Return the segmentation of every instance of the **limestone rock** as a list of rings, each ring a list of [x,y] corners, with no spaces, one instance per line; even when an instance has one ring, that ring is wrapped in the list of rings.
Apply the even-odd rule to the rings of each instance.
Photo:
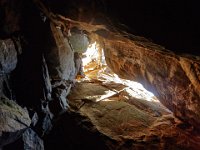
[[[152,150],[157,149],[170,149],[174,150],[179,149],[191,149],[198,150],[199,146],[199,136],[192,133],[192,128],[175,117],[168,111],[161,106],[155,105],[152,103],[145,103],[144,100],[134,100],[134,98],[129,96],[126,101],[127,94],[121,93],[108,96],[103,99],[99,99],[99,97],[103,97],[110,90],[115,90],[111,87],[107,86],[106,88],[97,83],[78,83],[69,95],[69,99],[72,113],[67,114],[59,124],[63,126],[61,130],[65,133],[55,134],[55,136],[61,136],[63,141],[62,142],[63,146],[73,143],[71,148],[72,150],[77,143],[82,144],[86,147],[94,145],[91,143],[94,139],[98,139],[98,142],[102,143],[103,149],[118,149],[122,150],[127,149],[148,149]],[[87,140],[79,141],[79,136],[69,138],[65,136],[71,132],[65,127],[70,124],[65,119],[72,117],[70,123],[73,124],[72,133],[80,133],[75,128],[77,125],[79,130],[87,130],[80,135],[86,137],[86,132],[90,132],[90,144]],[[88,90],[91,92],[86,92],[88,88],[97,90]],[[161,115],[154,115],[159,112]],[[75,116],[69,116],[75,113]],[[100,150],[100,147],[95,148]]]
[[[84,53],[86,51],[89,44],[87,36],[82,33],[76,33],[72,32],[71,34],[73,35],[69,36],[69,40],[72,45],[74,52]]]
[[[68,102],[66,97],[67,97],[71,89],[71,84],[63,81],[64,82],[60,81],[57,81],[52,84],[53,87],[52,92],[52,101],[50,101],[49,106],[50,109],[52,113],[56,116],[66,111],[69,107]]]
[[[15,48],[15,44],[14,44],[13,40],[9,39],[4,39],[6,40],[0,40],[0,96],[2,96],[4,95],[11,99],[12,99],[12,91],[10,87],[10,74],[15,68],[17,64],[17,52]]]
[[[75,72],[74,59],[74,53],[71,48],[68,42],[68,39],[64,37],[63,33],[62,33],[61,29],[57,28],[55,25],[51,24],[51,28],[52,32],[50,36],[53,36],[51,40],[51,43],[53,43],[49,49],[50,49],[46,54],[46,59],[50,75],[51,78],[55,79],[68,80],[72,80],[74,77]]]
[[[15,69],[17,62],[17,53],[15,49],[15,46],[12,40],[11,39],[8,39],[4,40],[0,40],[0,75],[3,74],[7,74],[11,72],[11,71]]]
[[[0,140],[0,146],[2,146],[10,143],[16,140],[23,132],[26,128],[28,128],[31,122],[28,113],[25,109],[22,108],[13,101],[6,98],[1,98],[0,101]]]
[[[166,50],[160,46],[147,41],[142,40],[138,38],[131,41],[123,38],[118,38],[118,41],[108,39],[110,40],[105,41],[105,53],[106,61],[109,67],[117,74],[124,78],[132,80],[139,82],[143,84],[145,88],[154,93],[154,95],[158,97],[158,99],[178,117],[183,120],[193,125],[198,129],[200,129],[199,125],[200,123],[200,85],[200,78],[199,74],[200,70],[200,60],[193,57],[180,56]]]
[[[43,60],[42,67],[42,72],[44,84],[44,96],[46,101],[50,101],[51,99],[52,86],[51,86],[49,74],[48,69],[45,58],[44,57],[43,55],[42,62]]]
[[[44,146],[43,141],[31,128],[29,128],[25,130],[20,138],[16,141],[15,142],[5,146],[4,149],[13,149],[28,150],[44,150]]]

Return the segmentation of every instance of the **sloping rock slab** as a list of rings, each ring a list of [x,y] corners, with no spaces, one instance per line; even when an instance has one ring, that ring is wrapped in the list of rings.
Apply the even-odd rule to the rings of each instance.
[[[99,101],[92,100],[88,100],[89,93],[85,93],[86,90],[91,89],[91,87],[95,88],[91,94],[95,97],[94,95],[99,93],[101,89],[107,89],[104,87],[102,87],[95,82],[94,85],[85,83],[79,83],[72,91],[69,97],[70,104],[79,117],[76,118],[80,128],[85,128],[84,123],[90,124],[90,126],[85,127],[93,134],[95,130],[97,135],[107,137],[105,138],[100,138],[104,144],[108,149],[150,149],[170,149],[174,150],[181,149],[195,149],[197,150],[200,146],[200,136],[196,135],[192,131],[192,127],[185,124],[168,112],[162,113],[156,117],[154,112],[157,112],[159,108],[154,109],[151,105],[149,107],[150,111],[134,105],[136,103],[125,102],[127,101],[113,99],[113,95]],[[159,111],[165,111],[162,106]],[[150,103],[145,103],[145,109],[147,106]],[[136,104],[139,105],[139,99]],[[144,105],[143,101],[140,106]]]

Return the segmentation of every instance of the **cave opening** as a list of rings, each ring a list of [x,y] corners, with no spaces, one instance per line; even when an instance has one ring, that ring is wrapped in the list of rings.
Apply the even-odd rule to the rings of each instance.
[[[119,84],[125,86],[126,92],[128,92],[130,96],[143,100],[155,102],[160,103],[160,105],[162,105],[153,93],[144,88],[144,86],[140,83],[133,81],[121,78],[110,69],[106,63],[104,52],[104,50],[97,41],[94,41],[94,42],[88,45],[87,50],[83,53],[82,54],[82,62],[83,72],[84,76],[81,77],[85,78],[82,80],[97,80],[103,82],[111,82],[117,84]],[[78,79],[82,78],[80,77],[82,76],[77,76]],[[76,80],[79,81],[81,80]]]
[[[174,30],[170,30],[176,23],[168,24],[170,21],[163,21],[168,17],[173,20],[182,14],[181,13],[170,18],[173,13],[164,9],[159,13],[160,7],[153,3],[154,7],[148,5],[147,1],[141,2],[98,0],[64,0],[35,0],[31,1],[21,0],[5,0],[0,2],[0,136],[0,149],[6,150],[13,149],[36,149],[41,150],[62,149],[77,150],[82,149],[95,150],[154,149],[191,149],[198,150],[200,146],[199,126],[200,122],[199,84],[200,78],[200,58],[196,49],[196,36],[190,37],[197,33],[195,28],[182,33],[186,29],[182,27],[177,33],[173,32],[185,21],[185,14]],[[175,47],[175,43],[179,45],[182,41],[187,41],[191,44],[184,43],[189,54],[185,54],[182,46]],[[127,11],[118,11],[125,7]],[[115,21],[114,16],[118,18],[119,22]],[[173,52],[173,48],[181,50]],[[186,35],[178,39],[179,35]],[[171,4],[166,7],[171,9]],[[185,27],[192,27],[192,24]],[[110,10],[105,11],[106,7]],[[189,39],[195,43],[189,42]],[[148,13],[153,10],[153,13]]]

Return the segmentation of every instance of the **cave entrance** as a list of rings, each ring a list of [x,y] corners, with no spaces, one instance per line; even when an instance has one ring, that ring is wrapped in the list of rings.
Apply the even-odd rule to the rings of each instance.
[[[140,100],[150,101],[156,103],[160,103],[158,99],[154,96],[154,94],[148,91],[144,88],[142,84],[133,81],[122,79],[109,68],[106,63],[104,53],[104,49],[95,41],[89,45],[87,49],[83,55],[82,54],[83,71],[86,77],[80,80],[89,80],[91,81],[100,83],[113,91],[118,92],[120,96],[126,99],[134,98]],[[107,92],[108,96],[109,95],[108,93],[110,92]]]

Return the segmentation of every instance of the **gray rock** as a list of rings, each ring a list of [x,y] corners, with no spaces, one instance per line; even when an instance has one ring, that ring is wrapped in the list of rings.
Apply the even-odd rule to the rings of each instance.
[[[83,53],[86,51],[89,44],[89,43],[88,39],[86,35],[82,33],[73,33],[72,31],[71,36],[69,36],[69,40],[73,48],[74,52],[78,52]]]
[[[22,140],[24,144],[24,150],[43,150],[44,148],[43,142],[41,138],[31,129],[30,128],[28,129],[24,132],[22,136]]]
[[[75,71],[74,58],[74,53],[69,43],[67,38],[65,38],[61,30],[55,27],[55,25],[51,24],[51,28],[52,32],[50,36],[53,38],[49,39],[51,44],[49,47],[49,51],[46,54],[46,59],[50,75],[50,76],[52,79],[71,80],[74,78]]]
[[[12,40],[10,39],[6,39],[8,40],[0,40],[0,74],[7,74],[11,72],[11,71],[15,69],[17,62],[17,53],[15,49],[15,46]]]
[[[64,86],[62,83],[60,86],[53,88],[52,97],[52,99],[54,100],[50,101],[49,106],[50,110],[55,116],[59,115],[64,112],[69,108],[68,102],[66,97],[67,97],[69,93],[71,88],[71,84],[68,85],[68,87],[65,83]]]
[[[42,66],[42,70],[44,85],[44,95],[46,100],[51,100],[51,96],[52,88],[50,81],[50,79],[48,69],[45,58],[44,59],[44,55],[42,59],[43,63]]]
[[[2,98],[1,96],[0,101],[0,140],[0,147],[4,145],[8,144],[16,140],[29,125],[30,125],[31,121],[28,114],[27,110],[26,110],[22,108],[17,104],[13,101],[6,98]]]
[[[29,150],[44,150],[43,140],[30,128],[29,128],[25,130],[18,140],[13,143],[10,144],[3,147],[3,149],[8,150],[12,149]]]

